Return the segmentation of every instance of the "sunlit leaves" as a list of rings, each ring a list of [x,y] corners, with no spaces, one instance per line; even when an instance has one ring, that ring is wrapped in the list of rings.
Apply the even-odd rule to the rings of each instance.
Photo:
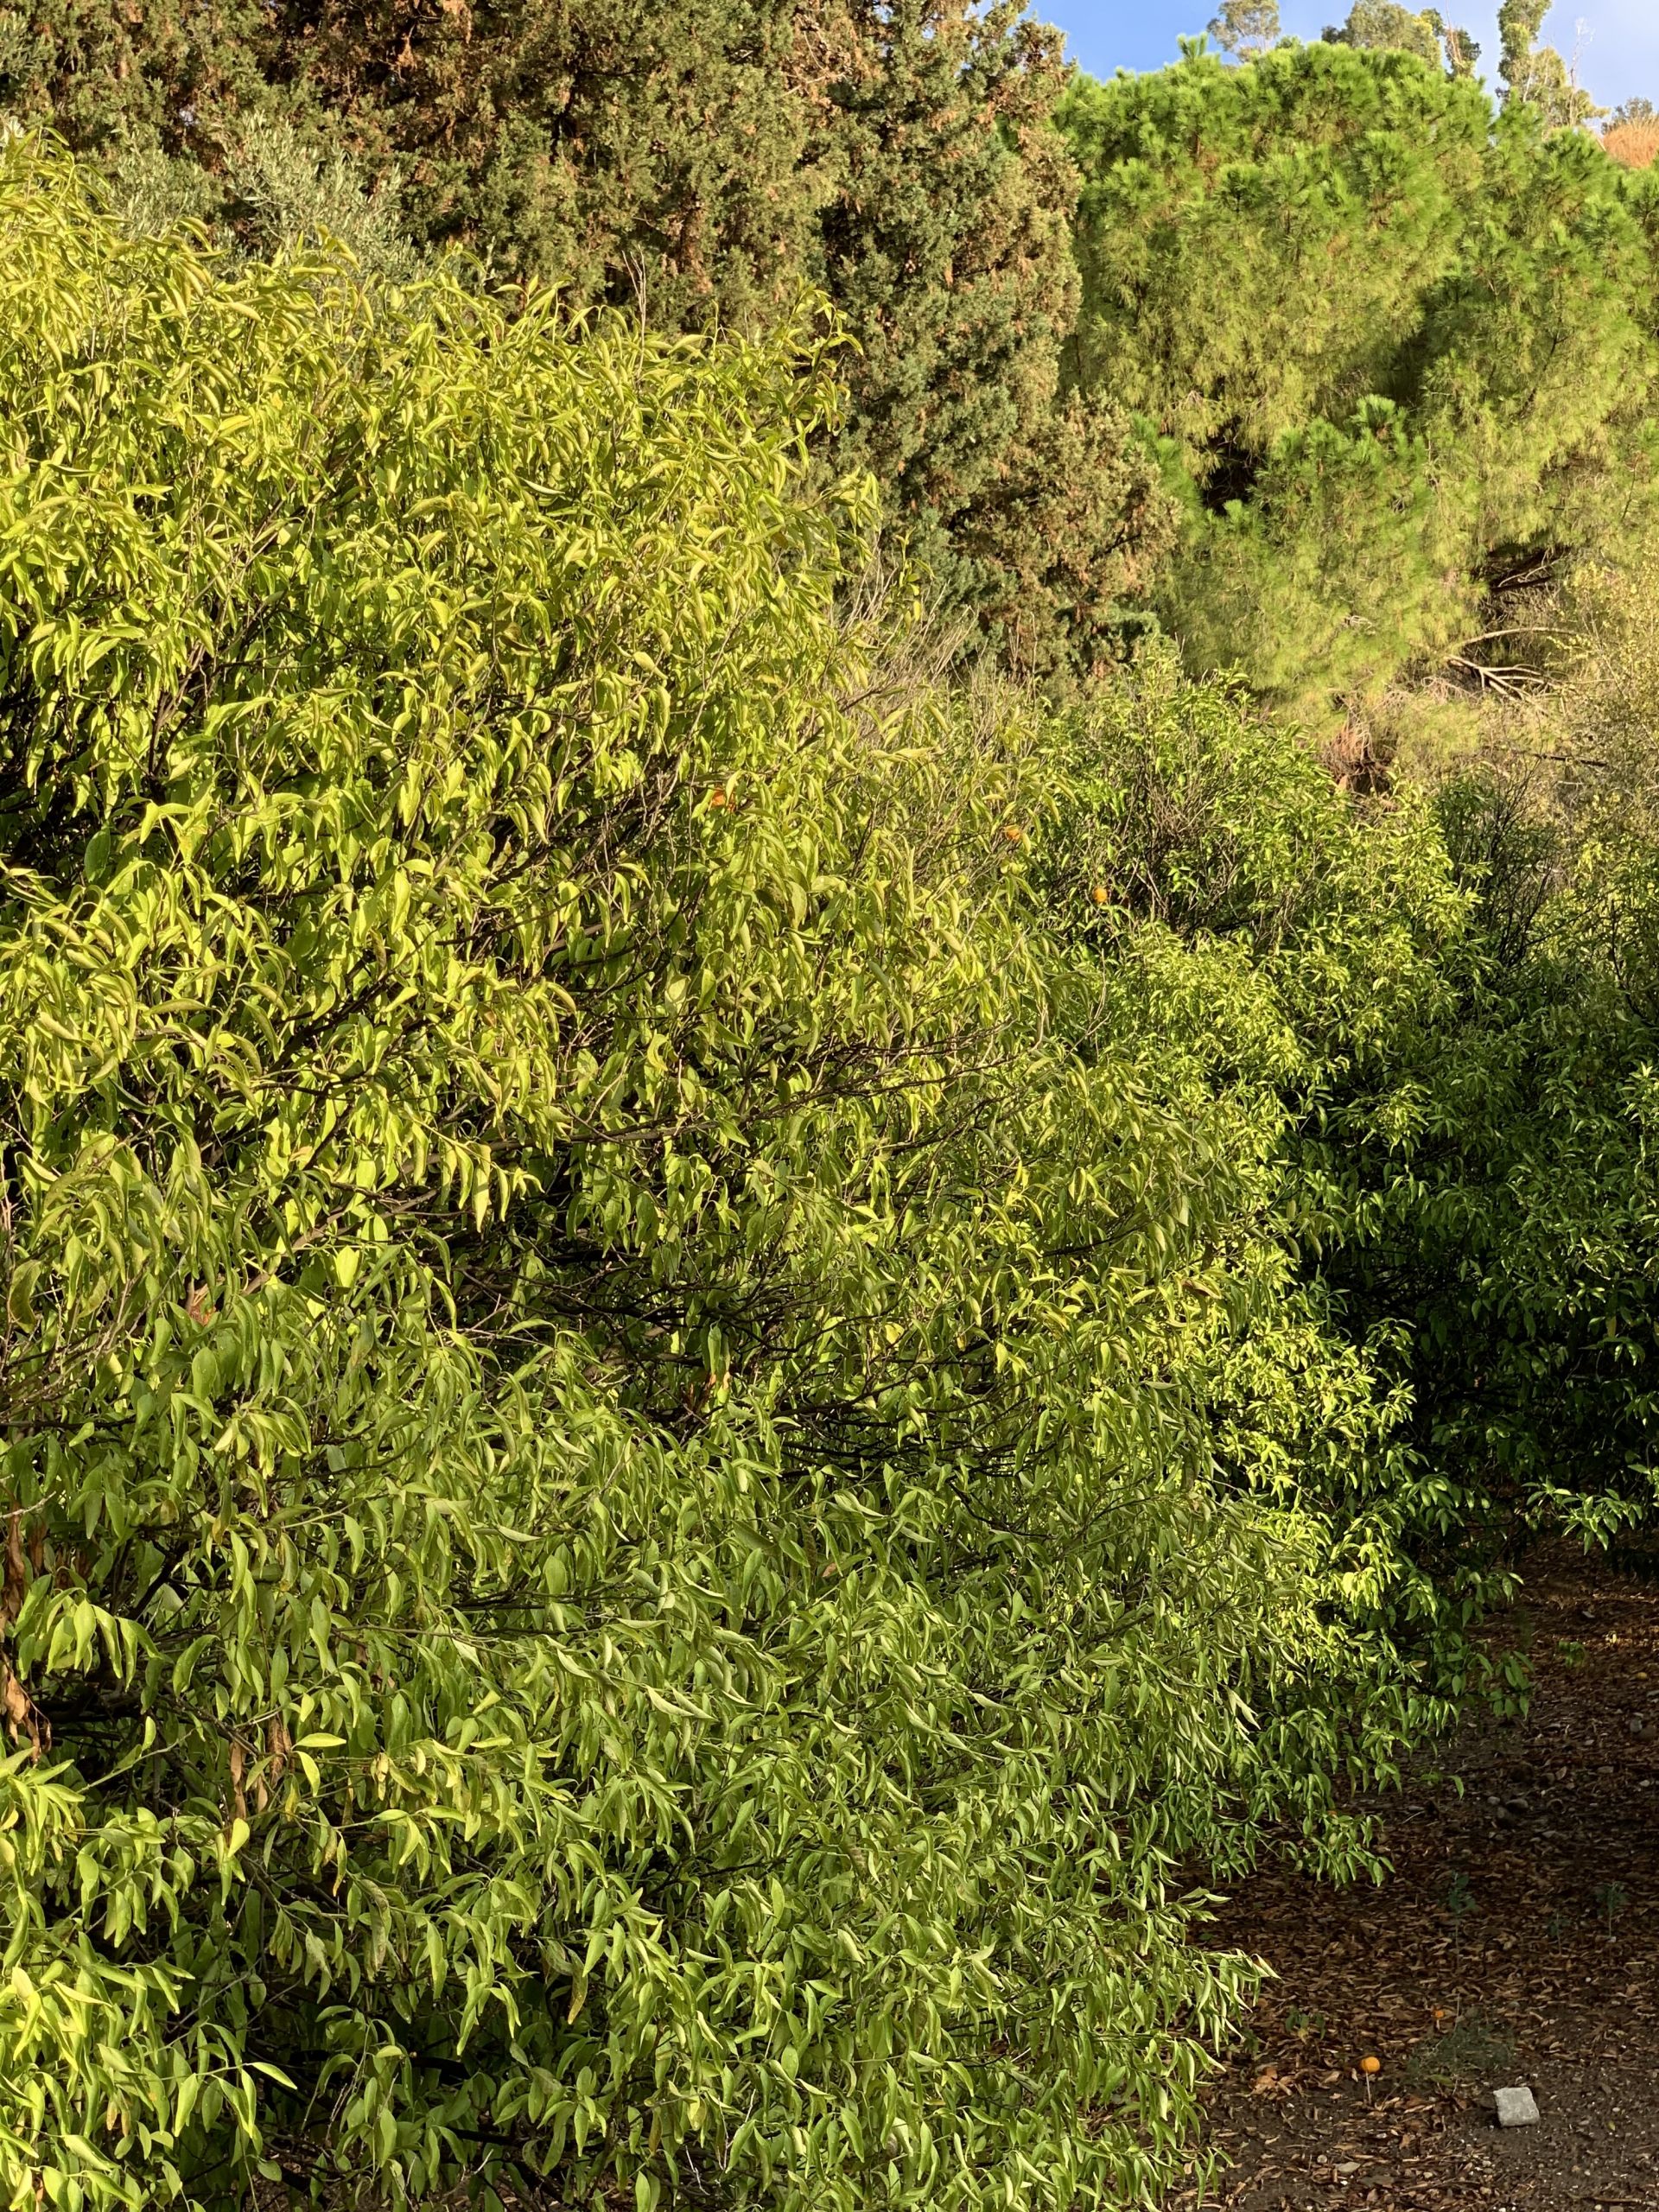
[[[811,496],[802,447],[823,388],[810,343],[654,345],[622,322],[572,330],[534,298],[510,321],[440,278],[370,296],[340,258],[231,266],[183,237],[133,244],[36,148],[0,155],[0,689],[9,714],[0,837],[6,1666],[29,1707],[0,1769],[0,2149],[18,2202],[227,2206],[284,2171],[418,2203],[472,2183],[575,2202],[701,2191],[791,2212],[1151,2201],[1183,2151],[1198,2077],[1251,1973],[1194,1942],[1184,1862],[1237,1863],[1277,1817],[1337,1859],[1359,1845],[1329,1814],[1335,1777],[1385,1770],[1414,1711],[1378,1630],[1391,1585],[1391,1404],[1299,1279],[1279,1157],[1288,1118],[1429,982],[1422,954],[1456,906],[1414,817],[1372,841],[1298,750],[1152,661],[1116,702],[1053,724],[1011,693],[944,694],[835,606],[870,509],[867,486]]]

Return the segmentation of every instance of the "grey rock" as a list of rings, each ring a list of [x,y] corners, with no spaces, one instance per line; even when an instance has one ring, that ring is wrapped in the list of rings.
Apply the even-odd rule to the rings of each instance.
[[[1497,2124],[1503,2128],[1536,2124],[1541,2117],[1531,2088],[1524,2086],[1497,2088],[1494,2094]]]

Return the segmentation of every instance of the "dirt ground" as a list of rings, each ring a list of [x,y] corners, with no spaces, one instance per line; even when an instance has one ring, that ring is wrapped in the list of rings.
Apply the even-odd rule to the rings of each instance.
[[[1211,1934],[1267,1960],[1277,1973],[1211,2098],[1211,2139],[1230,2162],[1202,2198],[1191,2190],[1172,2200],[1171,2211],[1284,2212],[1367,2206],[1395,2212],[1563,2212],[1574,2208],[1659,2206],[1659,1580],[1572,1564],[1532,1580],[1522,1623],[1538,1674],[1527,1719],[1483,1732],[1457,1753],[1465,1789],[1426,1782],[1379,1804],[1393,1876],[1382,1886],[1338,1893],[1285,1872],[1262,1873],[1236,1891]],[[1494,2088],[1529,2085],[1541,2115],[1535,2126],[1499,2130],[1491,2104]],[[1368,2089],[1362,2059],[1380,2062]]]

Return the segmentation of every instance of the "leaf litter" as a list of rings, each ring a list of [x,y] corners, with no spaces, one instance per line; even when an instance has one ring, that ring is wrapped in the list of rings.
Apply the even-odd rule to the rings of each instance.
[[[1213,1934],[1267,1961],[1274,1973],[1208,2095],[1209,2143],[1225,2163],[1205,2191],[1191,2186],[1170,2197],[1168,2212],[1315,2212],[1363,2205],[1384,2212],[1568,2212],[1568,2207],[1659,2209],[1659,1558],[1593,1563],[1557,1556],[1531,1573],[1526,1606],[1511,1622],[1535,1669],[1529,1709],[1520,1720],[1487,1722],[1439,1756],[1442,1775],[1421,1762],[1393,1797],[1370,1801],[1393,1872],[1381,1886],[1336,1891],[1280,1866],[1236,1884]],[[1539,2125],[1500,2132],[1491,2093],[1524,2082],[1538,2096]],[[1379,2056],[1368,2107],[1362,2058]]]

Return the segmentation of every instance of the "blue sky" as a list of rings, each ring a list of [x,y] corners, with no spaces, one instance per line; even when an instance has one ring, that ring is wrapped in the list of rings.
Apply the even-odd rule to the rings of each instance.
[[[1580,79],[1601,105],[1611,106],[1634,92],[1659,100],[1659,0],[1559,0],[1547,21],[1545,38],[1570,57],[1578,51]],[[1179,34],[1202,29],[1216,10],[1216,0],[1034,0],[1031,13],[1065,29],[1071,55],[1095,74],[1109,74],[1116,67],[1150,69],[1174,58]],[[1495,74],[1497,54],[1496,0],[1476,0],[1459,7],[1455,0],[1439,0],[1442,13],[1451,21],[1464,24],[1483,46],[1482,74]],[[1284,29],[1300,37],[1317,37],[1324,24],[1345,18],[1348,0],[1280,0]]]

